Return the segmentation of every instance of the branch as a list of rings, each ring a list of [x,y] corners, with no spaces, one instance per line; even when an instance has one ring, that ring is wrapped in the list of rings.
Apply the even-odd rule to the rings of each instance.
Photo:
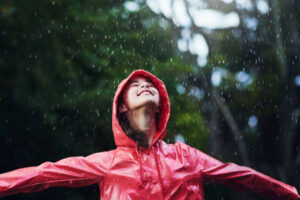
[[[211,152],[212,156],[216,156],[220,157],[221,156],[222,148],[222,144],[220,138],[220,132],[218,124],[220,122],[218,121],[219,115],[216,103],[216,101],[214,101],[214,98],[212,94],[210,97],[211,98],[210,105],[210,110],[211,114],[209,126],[210,130],[210,144]],[[215,90],[213,86],[211,86],[211,92],[214,93],[214,89]]]
[[[234,139],[238,146],[239,151],[241,154],[242,163],[249,166],[250,164],[249,158],[248,155],[246,148],[246,146],[242,138],[242,136],[237,124],[232,116],[228,107],[225,103],[226,102],[222,101],[218,94],[215,91],[213,95],[213,96],[220,109],[226,120],[231,130],[234,137]]]

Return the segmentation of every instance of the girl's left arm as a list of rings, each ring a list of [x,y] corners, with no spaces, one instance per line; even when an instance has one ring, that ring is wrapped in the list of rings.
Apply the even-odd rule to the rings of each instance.
[[[181,143],[182,149],[187,149],[191,162],[194,163],[195,170],[202,174],[206,182],[220,183],[231,187],[234,189],[257,193],[262,196],[267,198],[271,200],[297,200],[299,196],[296,188],[277,180],[248,167],[242,166],[237,165],[233,163],[223,163],[216,159],[196,149]]]
[[[256,171],[248,167],[240,166],[233,163],[223,163],[216,166],[206,168],[203,172],[205,179],[210,182],[214,182],[224,184],[229,186],[235,189],[257,193],[264,197],[265,197],[271,200],[298,200],[299,196],[296,188],[277,180],[266,175]]]

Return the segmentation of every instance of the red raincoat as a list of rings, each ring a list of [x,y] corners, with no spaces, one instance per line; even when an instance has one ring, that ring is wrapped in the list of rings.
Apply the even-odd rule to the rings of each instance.
[[[208,181],[225,184],[236,189],[254,192],[273,200],[296,200],[299,196],[295,188],[258,172],[250,168],[236,165],[232,163],[225,164],[209,156],[202,152],[183,143],[167,144],[161,140],[165,137],[167,124],[170,112],[170,107],[169,100],[166,89],[163,82],[150,73],[143,70],[136,70],[129,77],[121,82],[115,94],[113,105],[112,127],[117,148],[114,150],[106,152],[96,153],[86,157],[72,157],[61,160],[55,163],[49,162],[45,162],[39,166],[20,169],[2,174],[0,176],[0,197],[21,192],[36,192],[47,188],[56,186],[77,187],[84,186],[96,183],[99,184],[102,200],[128,200],[147,199],[164,200],[174,199],[178,200],[191,199],[204,200],[203,184]],[[118,99],[128,80],[136,75],[142,75],[151,79],[159,91],[161,100],[161,113],[156,134],[152,144],[148,149],[142,148],[138,148],[135,142],[126,136],[119,124],[117,117],[117,105]]]

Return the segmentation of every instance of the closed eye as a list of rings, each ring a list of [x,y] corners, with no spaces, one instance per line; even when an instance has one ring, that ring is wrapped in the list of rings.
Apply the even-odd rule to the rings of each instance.
[[[151,82],[147,82],[149,87],[154,87],[154,86]]]

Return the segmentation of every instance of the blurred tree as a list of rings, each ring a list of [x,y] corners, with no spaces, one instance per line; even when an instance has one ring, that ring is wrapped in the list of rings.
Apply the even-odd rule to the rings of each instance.
[[[201,1],[181,0],[175,0],[170,3],[172,14],[166,16],[162,10],[160,15],[174,25],[174,30],[178,31],[178,39],[185,41],[188,46],[185,50],[181,50],[182,60],[194,64],[194,72],[185,77],[185,84],[187,93],[197,90],[202,92],[201,99],[193,98],[199,102],[199,108],[209,130],[210,138],[210,153],[223,161],[235,161],[241,164],[249,165],[253,168],[293,185],[299,187],[299,169],[300,151],[298,146],[300,138],[297,134],[299,130],[299,104],[300,100],[299,85],[296,81],[300,71],[299,54],[300,48],[299,31],[300,27],[299,20],[300,7],[295,0],[283,1],[254,0],[238,1],[217,1],[205,0]],[[225,16],[234,13],[238,15],[239,21],[237,26],[229,27],[209,28],[199,22],[200,11],[216,11]],[[202,34],[209,46],[208,62],[204,66],[197,61],[200,55],[193,55],[193,38],[198,34]],[[182,2],[182,11],[190,19],[188,24],[179,23],[176,8],[177,2]],[[240,199],[239,195],[234,198],[218,188],[221,193],[218,197],[209,192],[209,199]],[[247,195],[246,199],[257,199],[257,196]],[[208,188],[210,192],[216,188]]]
[[[167,140],[173,143],[175,136],[185,131],[195,132],[195,128],[190,128],[187,124],[199,125],[203,124],[202,119],[198,114],[194,117],[197,112],[194,104],[189,103],[182,93],[178,93],[177,88],[179,81],[176,77],[182,77],[186,73],[193,71],[191,65],[182,63],[176,55],[172,29],[146,7],[138,4],[138,10],[128,10],[121,1],[53,1],[1,1],[0,6],[0,49],[0,136],[1,160],[0,165],[1,173],[18,168],[40,164],[45,161],[56,161],[65,157],[91,154],[95,152],[113,149],[114,143],[111,127],[111,109],[113,96],[119,82],[135,69],[143,68],[152,72],[162,79],[167,85],[176,117],[170,119],[171,123]],[[82,199],[99,199],[97,186],[76,189],[54,188],[35,194],[21,194],[10,197],[4,199]],[[196,132],[205,139],[206,131],[204,127]]]

